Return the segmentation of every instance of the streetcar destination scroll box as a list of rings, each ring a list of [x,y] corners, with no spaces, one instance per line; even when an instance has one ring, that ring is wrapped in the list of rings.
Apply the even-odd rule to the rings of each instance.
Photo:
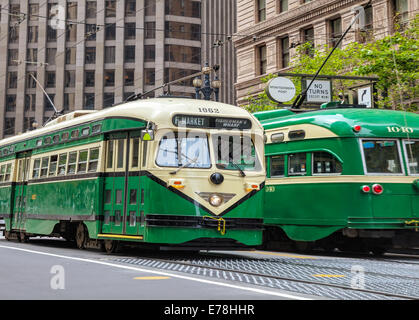
[[[183,115],[175,115],[172,120],[174,125],[181,127],[203,128],[226,129],[250,129],[252,125],[250,119],[232,118],[217,117],[205,116]]]

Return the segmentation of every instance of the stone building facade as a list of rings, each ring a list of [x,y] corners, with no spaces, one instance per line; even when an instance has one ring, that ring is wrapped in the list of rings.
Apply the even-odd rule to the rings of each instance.
[[[272,73],[290,71],[290,62],[296,54],[296,49],[299,45],[308,41],[312,42],[315,46],[332,45],[348,27],[354,16],[353,8],[357,6],[364,6],[365,18],[365,25],[371,35],[378,38],[391,34],[394,30],[396,15],[399,22],[406,23],[419,13],[419,2],[415,0],[374,0],[368,5],[368,1],[352,0],[237,0],[237,32],[234,38],[234,43],[237,53],[237,81],[235,85],[237,96],[237,102],[240,106],[246,103],[246,97],[260,93],[264,88],[260,81],[262,77]],[[341,45],[343,46],[354,41],[369,41],[357,31],[351,31],[344,39]]]
[[[33,121],[42,124],[55,112],[42,90],[41,85],[52,99],[57,109],[69,112],[79,109],[102,109],[124,101],[129,96],[135,93],[145,93],[163,84],[200,71],[204,62],[222,65],[219,74],[224,83],[220,93],[221,101],[231,103],[235,101],[233,85],[235,72],[231,70],[235,58],[233,46],[211,49],[213,41],[220,36],[235,33],[235,0],[202,1],[198,0],[50,0],[2,0],[0,11],[0,138],[30,130]],[[193,97],[195,91],[192,80],[170,86],[170,94]],[[166,92],[160,88],[147,96],[158,96]],[[232,18],[226,19],[226,13]]]

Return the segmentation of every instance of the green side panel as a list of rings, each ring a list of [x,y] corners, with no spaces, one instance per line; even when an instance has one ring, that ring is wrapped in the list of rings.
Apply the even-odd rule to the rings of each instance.
[[[285,225],[280,226],[291,240],[298,241],[315,241],[324,238],[341,229],[341,227],[314,226],[305,226]]]
[[[361,192],[362,183],[327,183],[311,184],[303,184],[275,185],[268,184],[269,188],[265,189],[275,192],[265,192],[265,224],[282,227],[291,239],[303,241],[313,241],[329,235],[335,231],[345,227],[364,229],[401,229],[406,228],[405,221],[418,219],[419,196],[412,184],[392,183],[382,184],[384,191],[383,195],[365,194]]]
[[[8,216],[11,212],[11,201],[12,197],[11,193],[12,191],[12,187],[10,186],[6,186],[8,187],[4,187],[0,188],[0,216],[2,216],[2,214]]]
[[[155,243],[171,243],[178,244],[196,239],[211,237],[233,239],[247,245],[260,245],[262,242],[262,230],[226,230],[226,234],[222,235],[217,229],[195,228],[145,227],[144,241]],[[209,213],[161,185],[148,177],[141,177],[141,185],[145,192],[145,198],[144,209],[145,215],[149,214],[161,214],[191,216],[211,216]],[[263,212],[263,189],[221,217],[225,218],[262,218]]]
[[[121,131],[128,129],[136,129],[145,128],[147,122],[143,121],[130,119],[118,118],[109,118],[111,119],[106,119],[103,121],[102,128],[102,132],[107,132],[116,130]]]

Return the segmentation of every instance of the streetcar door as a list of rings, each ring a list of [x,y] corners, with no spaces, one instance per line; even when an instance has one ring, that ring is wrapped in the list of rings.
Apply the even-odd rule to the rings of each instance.
[[[141,196],[140,179],[140,174],[141,158],[140,153],[142,144],[140,137],[141,132],[131,132],[129,136],[129,143],[127,151],[129,171],[127,177],[127,183],[125,225],[125,233],[128,235],[138,235],[141,231],[141,212],[140,208],[142,200]]]
[[[28,201],[27,196],[27,183],[29,175],[30,161],[30,154],[28,153],[18,154],[17,165],[17,176],[14,195],[14,203],[12,224],[11,229],[20,230],[25,230],[26,212],[26,205]]]
[[[125,205],[126,182],[127,168],[126,163],[127,137],[127,133],[117,133],[109,135],[106,145],[105,180],[104,185],[104,218],[102,226],[102,233],[122,234],[124,233]]]

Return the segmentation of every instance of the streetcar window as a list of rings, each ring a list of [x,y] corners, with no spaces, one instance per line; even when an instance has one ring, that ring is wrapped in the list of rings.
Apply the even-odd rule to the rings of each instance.
[[[115,223],[114,221],[115,226],[120,226],[121,222],[121,210],[115,210]]]
[[[327,152],[314,152],[313,155],[313,167],[312,165],[313,174],[338,174],[342,173],[342,164],[331,154]]]
[[[124,152],[125,140],[121,139],[117,140],[117,168],[123,168],[124,162]]]
[[[36,141],[36,146],[41,146],[42,144],[42,139],[40,139]]]
[[[105,189],[105,204],[110,204],[111,202],[111,195],[112,191],[107,189],[106,191]]]
[[[75,130],[71,131],[71,138],[77,138],[79,135],[79,130]]]
[[[53,138],[53,143],[58,143],[59,141],[59,135],[54,135]]]
[[[99,148],[92,148],[94,149],[90,149],[89,159],[88,168],[88,172],[97,172],[99,153]]]
[[[83,128],[81,132],[82,137],[83,136],[85,136],[89,135],[89,133],[90,129],[87,127],[88,128]]]
[[[65,132],[61,134],[61,139],[64,140],[68,140],[69,136],[69,133],[67,132]]]
[[[135,138],[131,140],[132,142],[132,148],[131,167],[133,168],[137,168],[139,165],[139,138]]]
[[[88,150],[82,150],[80,151],[79,152],[79,157],[78,162],[77,173],[85,173],[87,169],[88,154]]]
[[[180,138],[176,137],[171,133],[169,133],[163,137],[160,142],[156,161],[157,165],[164,167],[176,167],[199,168],[210,168],[211,166],[209,154],[209,149],[207,137],[205,134],[199,133],[189,133],[187,137]]]
[[[11,176],[11,174],[12,164],[10,163],[8,164],[7,165],[5,179],[5,181],[9,181]]]
[[[250,136],[230,135],[221,134],[223,135],[214,135],[213,140],[216,158],[216,164],[217,168],[227,170],[251,170],[259,170],[261,166],[256,155],[254,144]]]
[[[136,211],[129,211],[129,223],[130,227],[134,227],[136,224]]]
[[[117,204],[121,204],[122,202],[122,190],[117,189],[116,192],[115,203]]]
[[[419,174],[419,168],[418,164],[419,158],[419,140],[405,140],[404,143],[405,147],[405,151],[407,155],[408,166],[409,174],[413,174],[415,175]]]
[[[47,144],[51,144],[52,139],[50,138],[52,137],[47,137],[44,139],[44,143]]]
[[[46,157],[42,158],[41,166],[40,177],[46,177],[48,173],[49,159],[49,157]]]
[[[398,144],[396,140],[368,140],[364,139],[366,140],[362,140],[362,144],[365,162],[366,169],[367,173],[377,173],[398,174],[402,174],[402,169],[399,155]]]
[[[106,225],[110,223],[110,212],[109,210],[105,210],[104,213],[104,224]]]
[[[136,204],[137,202],[137,190],[135,189],[131,189],[130,192],[130,199],[129,204]]]
[[[4,165],[2,165],[0,171],[0,181],[1,183],[4,179],[6,168],[6,166]]]
[[[64,153],[59,155],[58,168],[58,175],[65,175],[66,171],[67,155],[67,153]]]
[[[271,135],[271,142],[274,143],[278,143],[283,141],[284,139],[284,133],[276,133]]]
[[[50,161],[49,174],[47,175],[51,176],[54,176],[56,173],[58,159],[58,155],[53,155],[52,157],[51,155]]]
[[[283,155],[279,155],[281,156],[275,156],[271,157],[271,161],[270,176],[273,177],[277,177],[284,176],[285,174],[285,156]]]
[[[77,152],[70,152],[69,155],[67,170],[67,174],[74,174],[76,170],[77,156]]]
[[[113,168],[113,158],[114,144],[114,140],[110,140],[109,142],[108,140],[107,157],[107,166],[105,166],[109,169]]]
[[[34,162],[33,173],[32,178],[38,178],[40,170],[40,159],[35,159]],[[19,161],[19,167],[20,171],[19,174],[19,178],[23,177],[22,176],[23,168],[22,161],[23,160]],[[20,178],[19,181],[21,180]]]
[[[306,153],[297,153],[293,154],[289,154],[288,157],[288,174],[289,176],[302,175],[306,175]]]
[[[92,134],[97,133],[101,131],[101,124],[97,124],[97,125],[92,126]]]

